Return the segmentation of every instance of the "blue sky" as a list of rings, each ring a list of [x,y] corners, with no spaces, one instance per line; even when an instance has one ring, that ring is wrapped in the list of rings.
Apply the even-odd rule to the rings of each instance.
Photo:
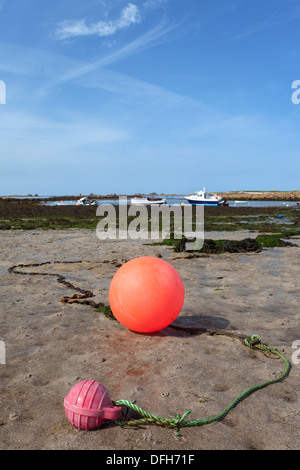
[[[0,0],[0,79],[6,88],[5,104],[0,104],[0,195],[17,194],[61,195],[72,194],[129,194],[140,192],[190,193],[206,187],[207,191],[248,190],[299,190],[300,160],[300,104],[292,103],[292,83],[300,78],[300,0],[84,0]]]

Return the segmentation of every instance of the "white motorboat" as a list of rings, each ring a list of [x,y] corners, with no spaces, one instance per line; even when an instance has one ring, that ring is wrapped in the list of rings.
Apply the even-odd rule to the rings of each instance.
[[[166,199],[161,199],[145,197],[135,197],[131,199],[130,205],[162,205],[166,204]]]
[[[190,204],[195,205],[201,204],[203,205],[212,206],[216,206],[224,204],[225,201],[223,201],[222,197],[219,196],[215,194],[211,195],[206,192],[205,188],[203,188],[203,190],[191,195],[187,196],[185,196],[185,198]]]
[[[79,199],[76,204],[77,206],[82,205],[86,206],[91,205],[95,205],[98,203],[94,200],[90,200],[90,199],[86,197],[83,197]]]

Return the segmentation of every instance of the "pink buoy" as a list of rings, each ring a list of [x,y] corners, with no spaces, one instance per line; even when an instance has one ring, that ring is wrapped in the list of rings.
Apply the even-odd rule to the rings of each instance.
[[[121,413],[121,407],[113,404],[106,388],[100,383],[93,380],[86,380],[75,385],[64,399],[64,404],[66,416],[72,425],[80,429],[91,430],[100,427],[106,419],[109,420],[114,420],[119,418]]]

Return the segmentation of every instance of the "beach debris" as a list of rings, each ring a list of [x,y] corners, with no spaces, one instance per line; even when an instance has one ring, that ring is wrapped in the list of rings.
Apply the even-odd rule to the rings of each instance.
[[[244,345],[253,350],[258,350],[262,352],[268,357],[276,356],[284,361],[285,365],[285,370],[278,376],[255,385],[248,388],[239,395],[222,411],[218,414],[210,418],[189,421],[184,419],[192,412],[190,410],[186,411],[182,416],[176,413],[175,418],[167,419],[169,418],[158,417],[147,412],[136,405],[125,400],[118,400],[114,403],[117,405],[124,405],[138,413],[141,417],[138,419],[130,419],[126,421],[116,420],[115,423],[122,426],[126,425],[136,427],[145,424],[153,424],[170,428],[175,428],[178,432],[181,427],[187,427],[200,426],[223,420],[233,408],[234,408],[243,400],[253,393],[270,385],[281,381],[287,377],[291,369],[291,365],[288,359],[283,354],[279,352],[277,348],[269,347],[265,344],[262,343],[260,338],[256,333],[250,337],[244,336]]]
[[[222,411],[216,415],[209,418],[193,420],[186,420],[186,417],[191,414],[191,410],[186,411],[181,415],[176,413],[175,418],[166,418],[149,413],[134,403],[127,400],[122,399],[112,402],[108,392],[102,384],[93,380],[86,380],[75,385],[64,399],[65,412],[68,419],[74,427],[85,430],[91,430],[100,427],[106,419],[114,420],[115,424],[122,427],[128,426],[138,428],[142,425],[152,424],[176,430],[178,434],[181,427],[191,427],[207,425],[215,422],[222,421],[228,414],[233,409],[242,401],[255,392],[264,388],[272,384],[280,382],[287,377],[291,369],[291,365],[288,359],[276,348],[270,347],[262,343],[260,338],[256,333],[250,337],[244,335],[243,344],[253,350],[257,350],[262,352],[268,357],[276,356],[284,361],[285,365],[285,370],[279,375],[260,383],[249,387],[241,393]],[[165,392],[164,396],[168,396],[168,392]]]
[[[115,406],[111,400],[108,392],[104,385],[94,380],[86,380],[76,384],[70,391],[64,400],[64,405],[67,419],[71,422],[72,425],[82,430],[91,430],[99,427],[103,424],[105,420],[115,420],[119,418],[122,410],[120,406]]]
[[[109,290],[109,303],[112,311],[117,320],[124,326],[133,331],[143,333],[148,333],[158,331],[170,325],[176,318],[179,314],[182,308],[184,300],[184,286],[181,277],[171,264],[160,258],[149,256],[144,256],[130,260],[117,270],[111,282]]]
[[[245,345],[254,350],[260,351],[268,357],[276,356],[285,362],[285,369],[283,373],[270,379],[248,388],[236,398],[220,413],[210,418],[188,421],[184,418],[192,411],[186,411],[181,417],[178,413],[173,419],[158,417],[143,410],[133,403],[126,400],[111,401],[108,393],[103,385],[96,381],[85,381],[75,385],[65,399],[64,403],[67,418],[74,426],[88,430],[98,428],[106,419],[113,420],[118,426],[131,426],[138,427],[145,424],[153,424],[174,429],[178,432],[181,427],[200,426],[222,420],[230,411],[251,394],[271,384],[282,381],[288,376],[291,366],[287,358],[275,348],[269,347],[262,343],[258,335],[247,336],[237,333],[199,327],[181,327],[172,323],[169,327],[194,334],[205,333],[214,336],[223,335],[238,339]],[[15,274],[30,275],[57,276],[57,281],[81,293],[74,294],[74,301],[83,302],[92,302],[88,298],[81,300],[81,296],[94,294],[89,291],[75,287],[65,280],[64,276],[54,273],[24,272],[16,269],[32,266],[38,266],[55,263],[67,263],[67,261],[60,261],[50,262],[34,263],[27,265],[12,266],[8,271]],[[93,395],[89,395],[88,386],[92,382]],[[18,413],[11,415],[11,420],[18,419]],[[130,409],[140,417],[130,416]],[[83,261],[68,261],[71,263]],[[158,262],[162,260],[155,258]],[[84,400],[89,397],[87,401]]]

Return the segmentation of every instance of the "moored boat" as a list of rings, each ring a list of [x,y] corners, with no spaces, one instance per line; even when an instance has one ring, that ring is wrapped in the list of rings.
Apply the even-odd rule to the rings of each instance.
[[[94,200],[90,200],[90,199],[86,197],[83,197],[79,199],[76,204],[77,206],[82,205],[86,205],[84,206],[91,205],[95,205],[98,203]]]
[[[205,188],[203,188],[203,190],[191,195],[187,196],[185,196],[185,198],[190,204],[195,205],[202,204],[200,205],[215,206],[221,205],[224,203],[223,198],[215,194],[211,195],[206,192]]]
[[[130,205],[162,205],[166,204],[166,199],[162,198],[162,199],[153,198],[145,197],[135,197],[131,199]]]

